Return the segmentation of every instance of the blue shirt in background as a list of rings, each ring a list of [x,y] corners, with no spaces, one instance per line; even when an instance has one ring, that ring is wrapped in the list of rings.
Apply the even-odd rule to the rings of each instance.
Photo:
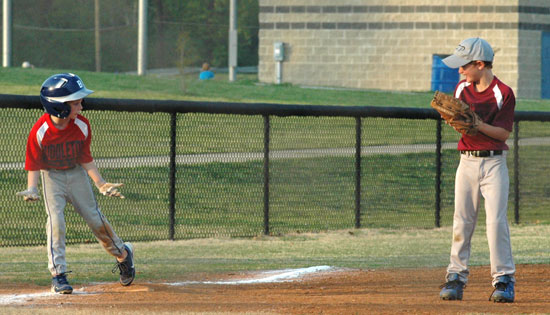
[[[204,71],[202,71],[199,76],[199,79],[202,80],[208,80],[214,78],[214,73],[212,71],[208,70]]]

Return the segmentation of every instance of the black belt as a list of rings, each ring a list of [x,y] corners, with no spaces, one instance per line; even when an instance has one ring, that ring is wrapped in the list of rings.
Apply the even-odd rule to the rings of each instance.
[[[78,164],[76,164],[72,166],[67,168],[60,169],[54,168],[50,168],[44,170],[46,170],[51,171],[49,170],[62,171],[66,171],[74,169]]]
[[[494,151],[488,150],[468,151],[461,150],[460,153],[466,155],[477,157],[488,157],[496,155],[502,155],[503,151],[501,150],[492,150]]]

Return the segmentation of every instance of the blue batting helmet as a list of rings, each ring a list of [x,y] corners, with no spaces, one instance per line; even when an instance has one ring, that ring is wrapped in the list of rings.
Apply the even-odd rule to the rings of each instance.
[[[69,116],[71,109],[69,105],[65,102],[81,99],[94,92],[91,90],[87,89],[81,79],[77,75],[70,73],[54,74],[47,79],[46,79],[42,85],[40,93],[40,100],[46,112],[60,118],[65,118]]]

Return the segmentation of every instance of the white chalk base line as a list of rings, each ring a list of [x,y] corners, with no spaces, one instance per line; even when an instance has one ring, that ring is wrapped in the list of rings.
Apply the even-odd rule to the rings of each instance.
[[[278,270],[261,272],[258,277],[254,278],[241,279],[218,281],[188,281],[169,283],[164,283],[162,284],[173,286],[182,286],[196,284],[232,285],[270,283],[294,281],[306,275],[320,272],[335,271],[336,267],[326,266],[315,266],[306,268]],[[51,298],[61,296],[58,294],[52,293],[50,291],[46,292],[13,294],[0,295],[0,305],[15,305],[29,302],[35,299],[46,298]],[[73,290],[73,294],[87,295],[92,294],[100,294],[96,292],[87,292],[82,289]]]

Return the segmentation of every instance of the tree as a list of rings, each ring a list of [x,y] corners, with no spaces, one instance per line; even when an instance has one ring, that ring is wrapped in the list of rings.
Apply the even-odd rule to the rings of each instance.
[[[38,67],[95,71],[94,1],[86,0],[13,0],[13,64],[20,64],[27,60]],[[188,66],[200,66],[205,60],[215,67],[226,67],[228,59],[228,44],[229,0],[149,0],[148,17],[148,68],[180,67],[182,51],[181,44],[185,40],[185,61]],[[101,13],[101,71],[135,71],[137,56],[137,0],[100,0]],[[258,65],[258,36],[259,24],[258,19],[259,5],[257,0],[238,0],[238,44],[239,66]]]
[[[157,35],[150,35],[151,41],[150,46],[155,52],[156,56],[152,56],[152,65],[168,60],[177,60],[182,58],[171,58],[166,52],[173,52],[175,56],[181,56],[181,43],[185,41],[185,64],[198,66],[205,61],[216,67],[226,67],[228,56],[229,0],[189,0],[185,1],[173,0],[156,0],[151,3],[150,16],[152,23],[152,33]],[[239,65],[257,65],[258,59],[258,35],[259,25],[258,18],[259,6],[257,0],[239,0],[238,31],[239,35]]]

